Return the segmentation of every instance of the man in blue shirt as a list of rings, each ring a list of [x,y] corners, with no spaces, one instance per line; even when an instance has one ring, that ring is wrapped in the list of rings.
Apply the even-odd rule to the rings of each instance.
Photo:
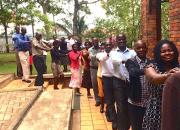
[[[20,27],[18,26],[15,27],[15,32],[12,36],[13,43],[15,51],[16,57],[17,72],[17,76],[20,77],[22,77],[23,73],[22,75],[22,68],[19,57],[17,47],[18,41],[19,43],[18,39],[20,35]]]
[[[27,28],[23,27],[21,29],[21,34],[19,35],[17,47],[18,53],[20,60],[20,62],[22,66],[23,74],[22,81],[29,83],[32,81],[30,80],[29,79],[30,72],[29,63],[29,56],[30,44],[30,40],[28,36],[26,34],[26,29]]]

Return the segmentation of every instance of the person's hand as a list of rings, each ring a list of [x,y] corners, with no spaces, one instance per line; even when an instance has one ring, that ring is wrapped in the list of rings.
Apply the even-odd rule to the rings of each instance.
[[[168,71],[170,72],[167,72],[172,74],[175,73],[180,72],[180,69],[177,67],[174,68]]]

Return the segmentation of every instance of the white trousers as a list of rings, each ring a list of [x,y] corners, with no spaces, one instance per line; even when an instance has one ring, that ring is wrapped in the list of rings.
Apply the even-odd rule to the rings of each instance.
[[[23,75],[22,79],[24,80],[28,80],[30,75],[29,60],[29,51],[23,52],[25,51],[19,51],[18,53],[20,61],[22,67]]]

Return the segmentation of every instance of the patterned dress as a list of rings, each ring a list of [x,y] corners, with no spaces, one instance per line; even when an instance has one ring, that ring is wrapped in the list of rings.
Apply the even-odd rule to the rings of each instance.
[[[160,124],[161,126],[161,110],[162,98],[162,94],[164,85],[163,84],[157,85],[156,86],[150,83],[149,82],[150,95],[148,103],[147,102],[147,107],[146,112],[144,116],[142,127],[142,130],[159,130],[161,129]],[[154,68],[157,72],[158,73],[163,73],[161,72],[160,72],[155,64],[151,64],[150,66]]]

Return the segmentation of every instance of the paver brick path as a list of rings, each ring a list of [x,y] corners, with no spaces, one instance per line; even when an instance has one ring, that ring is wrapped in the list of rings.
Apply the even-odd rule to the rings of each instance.
[[[1,92],[0,95],[0,130],[5,130],[10,126],[13,121],[14,120],[15,120],[18,113],[24,108],[34,95],[37,92],[35,91],[15,91],[11,92]]]

